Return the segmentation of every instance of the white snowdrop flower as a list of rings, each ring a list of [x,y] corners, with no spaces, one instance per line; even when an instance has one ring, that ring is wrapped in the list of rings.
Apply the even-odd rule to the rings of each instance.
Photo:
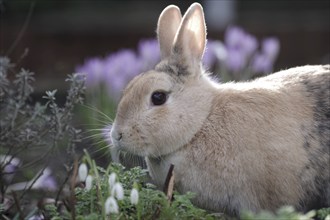
[[[80,164],[78,171],[78,176],[80,181],[84,182],[86,180],[88,173],[88,169],[86,164],[85,163],[81,163],[83,164]]]
[[[125,199],[124,198],[124,191],[121,183],[117,182],[118,183],[115,183],[111,191],[111,195],[115,197],[119,200]]]
[[[131,190],[130,197],[131,204],[136,205],[138,203],[139,195],[138,190],[134,188]]]
[[[110,189],[113,187],[116,181],[116,173],[111,173],[109,176],[108,182]]]
[[[115,213],[115,214],[119,213],[119,208],[117,202],[113,196],[109,196],[111,197],[108,197],[105,203],[105,212],[108,216],[111,213]]]
[[[88,192],[89,191],[92,189],[93,183],[93,177],[90,175],[88,175],[85,182],[85,188]]]

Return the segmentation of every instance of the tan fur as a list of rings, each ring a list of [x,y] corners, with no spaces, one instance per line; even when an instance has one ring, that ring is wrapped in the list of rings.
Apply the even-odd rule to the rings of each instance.
[[[330,205],[329,130],[329,85],[330,79],[329,66],[307,66],[294,68],[276,73],[250,82],[218,84],[213,81],[203,72],[200,60],[204,51],[206,31],[201,5],[195,3],[187,11],[176,34],[170,33],[174,37],[171,50],[166,49],[162,60],[155,69],[139,75],[129,83],[119,104],[111,135],[115,147],[146,157],[149,172],[157,184],[162,186],[170,164],[174,164],[175,186],[181,192],[193,191],[197,194],[194,202],[203,208],[237,214],[244,209],[256,211],[263,209],[275,210],[283,205],[293,205],[302,211],[314,206],[313,201],[321,197],[326,201],[320,205]],[[165,91],[169,93],[167,102],[160,106],[154,106],[151,102],[151,94],[155,91]],[[165,24],[171,21],[171,16],[166,15],[167,11],[173,11],[173,5],[170,10],[164,10],[158,24]],[[165,26],[159,25],[157,33],[164,33]],[[158,36],[161,42],[164,36]]]

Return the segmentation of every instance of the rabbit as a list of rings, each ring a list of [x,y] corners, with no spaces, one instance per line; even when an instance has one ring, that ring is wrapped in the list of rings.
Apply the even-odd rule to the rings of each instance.
[[[247,82],[232,82],[219,84],[204,70],[201,61],[206,46],[206,28],[203,9],[199,3],[193,3],[182,17],[179,7],[172,5],[165,7],[158,20],[157,32],[161,55],[161,60],[154,69],[140,74],[130,81],[125,89],[118,105],[115,119],[110,134],[114,147],[145,158],[149,172],[156,185],[160,186],[164,184],[169,167],[174,164],[175,189],[182,193],[189,191],[196,193],[193,203],[204,209],[238,215],[244,210],[259,211],[263,209],[274,211],[284,205],[290,205],[302,211],[330,205],[330,100],[330,65],[314,65],[291,68]]]

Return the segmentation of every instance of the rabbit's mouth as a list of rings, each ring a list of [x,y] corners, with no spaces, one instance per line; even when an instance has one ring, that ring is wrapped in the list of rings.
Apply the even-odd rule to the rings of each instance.
[[[126,135],[122,135],[119,139],[118,137],[117,139],[112,136],[112,145],[114,150],[117,151],[143,157],[152,155],[152,153],[150,153],[150,147],[148,147],[148,144],[144,143],[140,143],[139,141],[127,140],[129,139],[124,136]]]

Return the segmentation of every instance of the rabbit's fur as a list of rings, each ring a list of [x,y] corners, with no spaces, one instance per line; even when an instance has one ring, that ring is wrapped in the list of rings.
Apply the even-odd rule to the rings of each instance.
[[[191,6],[183,17],[176,6],[168,6],[160,16],[157,30],[162,59],[155,69],[141,74],[133,79],[126,88],[119,104],[111,135],[114,146],[141,156],[145,156],[150,173],[157,185],[163,185],[170,164],[174,164],[175,188],[181,192],[191,191],[197,194],[193,202],[199,206],[207,209],[237,214],[244,209],[255,211],[262,209],[274,210],[283,205],[292,205],[302,211],[323,206],[330,206],[330,136],[329,132],[330,124],[330,66],[306,66],[289,69],[249,82],[217,84],[203,70],[201,60],[205,48],[206,31],[202,7],[196,3]],[[154,91],[164,91],[167,95],[167,101],[161,105],[154,105],[151,101],[151,96]]]

